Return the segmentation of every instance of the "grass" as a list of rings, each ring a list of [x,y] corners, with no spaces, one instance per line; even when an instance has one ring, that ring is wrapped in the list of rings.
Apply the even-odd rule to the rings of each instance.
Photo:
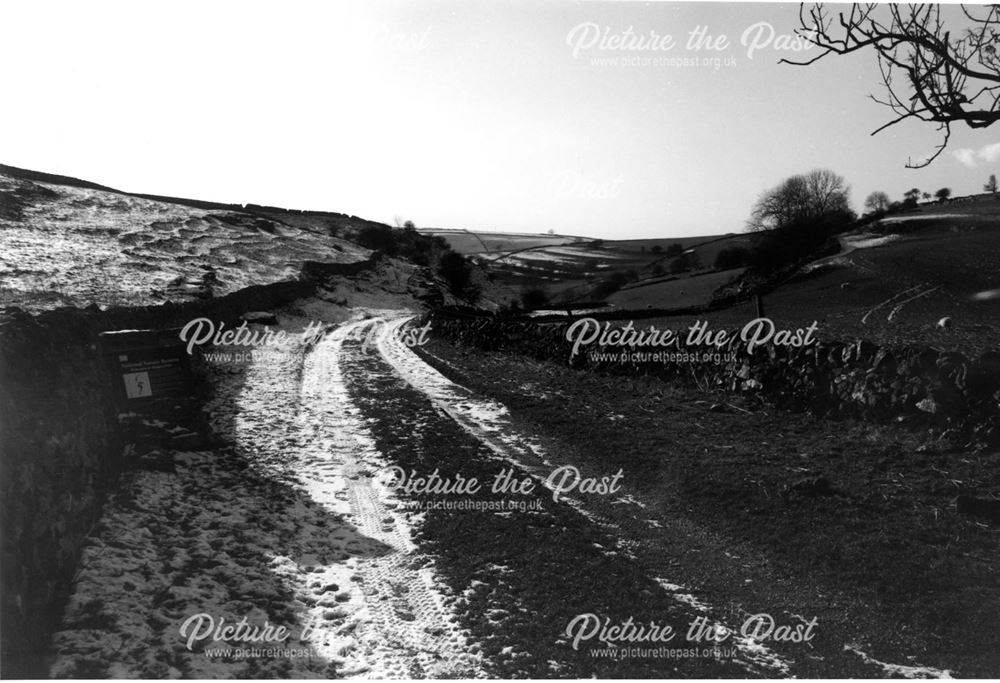
[[[668,520],[687,519],[699,532],[668,540],[668,531],[635,530],[637,543],[663,549],[691,579],[721,601],[779,606],[799,614],[823,614],[828,634],[831,629],[841,637],[829,644],[829,658],[849,639],[867,639],[879,659],[895,661],[918,654],[922,664],[957,670],[960,675],[993,676],[1000,670],[1000,634],[991,622],[1000,609],[1000,558],[997,528],[958,514],[953,503],[960,486],[988,495],[1000,495],[1000,453],[959,451],[940,441],[926,441],[922,434],[852,422],[828,422],[805,415],[784,414],[735,398],[683,391],[653,380],[603,376],[505,354],[471,353],[436,339],[421,351],[454,379],[504,402],[526,430],[549,436],[543,443],[551,459],[604,473],[623,468],[638,497]],[[705,571],[711,548],[689,555],[706,533],[724,539],[713,553],[720,563]],[[830,493],[794,485],[808,477],[824,477],[830,484]],[[760,577],[740,564],[750,557],[769,569]],[[810,675],[831,675],[830,669],[816,668]]]

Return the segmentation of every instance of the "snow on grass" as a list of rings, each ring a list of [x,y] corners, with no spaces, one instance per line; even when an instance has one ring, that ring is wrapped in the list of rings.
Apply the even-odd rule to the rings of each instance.
[[[894,224],[914,221],[925,220],[956,219],[966,219],[971,217],[967,214],[947,213],[923,213],[919,214],[886,217],[879,220],[880,223]]]
[[[870,656],[861,650],[857,645],[847,644],[843,649],[858,655],[865,663],[880,666],[887,677],[912,679],[917,678],[925,678],[948,679],[952,678],[951,671],[916,665],[899,665],[882,662]]]
[[[725,642],[730,643],[735,647],[739,654],[733,661],[750,672],[762,670],[767,671],[769,675],[785,675],[789,672],[790,662],[772,651],[763,644],[734,630],[720,621],[715,621],[712,628],[718,636],[728,638]],[[672,593],[677,600],[705,614],[710,614],[714,611],[711,606],[699,600],[684,587],[656,577],[657,583],[666,590]]]
[[[858,234],[843,236],[842,241],[843,246],[851,250],[871,248],[887,245],[897,240],[901,237],[897,234],[879,235],[868,233],[860,233]]]
[[[304,260],[351,261],[363,258],[367,252],[344,242],[341,251],[333,248],[333,239],[290,226],[271,223],[268,231],[255,227],[257,219],[247,214],[196,208],[91,189],[36,182],[56,194],[25,207],[21,221],[0,221],[6,246],[0,255],[0,285],[5,303],[38,309],[59,305],[149,305],[201,296],[209,288],[218,296],[252,285],[296,278]],[[0,188],[12,181],[0,175]]]

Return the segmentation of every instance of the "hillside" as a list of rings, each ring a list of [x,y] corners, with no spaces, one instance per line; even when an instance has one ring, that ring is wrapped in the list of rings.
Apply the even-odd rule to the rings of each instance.
[[[893,345],[920,344],[977,354],[996,349],[1000,324],[1000,202],[986,195],[968,201],[920,207],[912,212],[887,218],[840,236],[841,252],[813,262],[764,296],[765,313],[779,324],[802,325],[818,320],[824,338],[860,338]],[[754,305],[748,303],[699,316],[721,325],[741,326],[755,315]],[[693,317],[652,322],[680,326]]]
[[[678,275],[683,278],[714,271],[712,267],[721,249],[749,246],[750,236],[734,234],[686,237],[621,240],[605,240],[574,236],[434,229],[423,229],[423,233],[442,236],[457,251],[475,258],[499,281],[515,289],[542,289],[555,304],[595,298],[594,292],[601,282],[616,273],[627,273],[630,281],[628,288],[661,283],[664,279],[677,279],[669,275],[678,253],[684,252],[694,267]],[[634,294],[624,300],[636,299],[635,307],[647,308],[646,294]],[[619,306],[623,297],[608,302]],[[656,299],[662,298],[660,291],[651,295]],[[693,289],[705,289],[700,281]]]
[[[67,305],[78,306],[147,305],[227,294],[247,286],[295,278],[305,260],[348,262],[366,257],[369,251],[333,235],[340,231],[314,218],[309,226],[300,216],[262,215],[223,205],[193,206],[185,200],[151,199],[69,179],[22,173],[7,166],[0,168],[1,207],[0,226],[4,247],[0,255],[0,294],[3,304],[38,310]]]
[[[917,342],[980,353],[996,346],[996,327],[1000,312],[1000,203],[991,195],[978,195],[925,205],[866,224],[839,236],[840,253],[814,261],[765,294],[765,314],[797,326],[819,320],[827,335],[864,338],[896,344]],[[495,280],[517,290],[541,289],[556,308],[565,303],[603,301],[624,320],[652,309],[682,309],[709,305],[721,288],[738,281],[743,269],[716,270],[713,266],[721,249],[751,247],[754,236],[745,233],[677,239],[595,240],[574,236],[430,230],[446,238],[455,249],[478,259]],[[757,314],[750,300],[730,308],[700,315],[728,325],[741,325]],[[692,268],[677,273],[673,267],[682,249]],[[682,323],[673,315],[658,322],[672,326]],[[950,317],[950,326],[938,328],[939,319]],[[613,288],[601,284],[618,277]]]
[[[366,259],[372,251],[357,242],[359,233],[367,228],[390,229],[383,224],[340,213],[292,210],[256,205],[239,206],[200,200],[128,193],[87,181],[0,165],[0,306],[14,306],[34,312],[65,306],[142,306],[223,296],[250,286],[298,278],[304,262],[347,263]],[[480,272],[473,275],[483,306],[494,308],[496,300],[511,298],[511,294],[487,281]]]

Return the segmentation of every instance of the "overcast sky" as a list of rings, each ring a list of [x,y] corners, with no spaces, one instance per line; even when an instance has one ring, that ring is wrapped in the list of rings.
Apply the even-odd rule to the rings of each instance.
[[[0,110],[0,162],[78,177],[129,191],[343,212],[392,223],[397,216],[422,226],[579,234],[606,239],[739,232],[758,193],[792,174],[825,166],[847,177],[858,210],[869,191],[884,190],[896,199],[913,186],[931,192],[948,185],[958,195],[979,192],[989,173],[1000,171],[1000,130],[972,131],[956,128],[950,151],[924,170],[905,170],[906,159],[926,156],[939,141],[932,127],[901,124],[873,138],[868,134],[889,119],[889,112],[867,98],[881,86],[872,55],[827,59],[808,68],[779,65],[777,60],[816,54],[775,49],[780,37],[797,25],[798,4],[405,1],[206,3],[21,2],[0,4],[0,59],[4,72],[4,105]],[[691,33],[699,29],[729,41],[716,50],[687,45]],[[656,49],[614,49],[631,35],[656,41]]]

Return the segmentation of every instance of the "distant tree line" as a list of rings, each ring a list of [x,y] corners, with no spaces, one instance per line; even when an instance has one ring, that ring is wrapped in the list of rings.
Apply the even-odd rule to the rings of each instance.
[[[902,200],[894,201],[883,191],[874,191],[865,199],[864,206],[867,215],[874,218],[918,207],[921,198],[925,203],[934,200],[938,203],[947,202],[952,196],[952,190],[946,187],[942,187],[932,194],[928,192],[922,192],[917,188],[912,188],[904,193]],[[983,188],[984,192],[993,193],[997,192],[997,182],[995,174],[991,174]]]

